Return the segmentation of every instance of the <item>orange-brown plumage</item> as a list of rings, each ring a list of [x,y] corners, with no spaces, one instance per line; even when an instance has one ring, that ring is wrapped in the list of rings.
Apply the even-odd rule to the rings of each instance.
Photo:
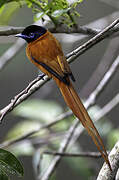
[[[80,120],[82,124],[86,129],[88,133],[92,138],[98,149],[102,155],[102,156],[108,165],[111,171],[111,167],[108,158],[108,156],[101,138],[91,119],[88,114],[81,101],[72,84],[70,80],[70,76],[73,81],[75,79],[74,78],[69,66],[64,55],[61,47],[59,42],[56,39],[49,31],[45,31],[44,33],[34,40],[33,41],[28,39],[28,34],[30,37],[29,29],[26,31],[24,31],[22,36],[27,33],[28,44],[26,50],[27,57],[38,67],[41,71],[54,79],[62,94],[66,103],[70,108],[76,117]],[[36,29],[34,32],[37,33]]]
[[[28,44],[26,50],[27,57],[36,65],[39,69],[50,77],[52,77],[52,74],[47,71],[40,65],[33,60],[33,58],[37,59],[37,61],[45,63],[47,66],[52,67],[52,69],[58,73],[59,75],[63,77],[64,75],[64,73],[71,73],[71,71],[67,62],[63,54],[61,47],[59,43],[53,35],[48,31],[44,34],[44,35],[40,37],[36,40],[35,41]],[[62,63],[62,69],[58,61],[58,59],[61,59]]]

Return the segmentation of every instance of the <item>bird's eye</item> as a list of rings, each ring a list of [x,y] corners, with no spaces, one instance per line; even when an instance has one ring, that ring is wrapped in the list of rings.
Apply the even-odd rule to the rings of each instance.
[[[36,34],[32,33],[29,33],[30,38],[34,38],[34,35]]]

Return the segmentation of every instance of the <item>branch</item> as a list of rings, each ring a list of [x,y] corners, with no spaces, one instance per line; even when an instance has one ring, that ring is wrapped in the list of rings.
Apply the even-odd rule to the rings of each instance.
[[[46,76],[45,75],[43,79],[45,80],[42,80],[42,77],[38,77],[35,79],[30,83],[29,84],[25,90],[24,88],[24,90],[14,97],[15,98],[11,100],[10,104],[9,104],[5,107],[2,109],[1,108],[0,115],[0,120],[2,123],[2,120],[7,113],[11,111],[18,105],[26,99],[35,92],[41,87],[48,81],[49,81],[49,78]]]
[[[8,36],[17,34],[22,32],[24,28],[22,27],[6,27],[8,28],[4,28],[4,30],[0,30],[0,36]]]
[[[102,169],[101,169],[99,174],[97,178],[97,180],[110,180],[115,179],[116,173],[119,167],[119,140],[115,145],[113,149],[111,151],[108,157],[109,157],[109,159],[112,169],[112,171],[110,171],[106,163],[104,163]]]
[[[68,33],[66,34],[75,33],[80,33],[86,35],[95,35],[102,31],[101,29],[96,29],[90,28],[87,26],[79,26],[76,28],[72,27],[74,28],[67,29],[61,26],[57,28],[49,28],[49,31],[53,33]],[[21,33],[25,27],[9,27],[3,30],[0,30],[0,36],[7,36],[14,35],[18,33]],[[111,30],[108,33],[109,36],[111,36],[113,32],[117,32],[119,31],[119,27],[117,27],[119,26],[115,27]]]
[[[81,33],[87,35],[95,35],[101,31],[102,30],[97,30],[90,28],[89,28],[85,26],[78,26],[78,28],[75,28],[65,29],[61,26],[62,27],[54,28],[49,28],[49,31],[53,33],[69,33],[67,34],[72,33]],[[22,27],[10,27],[8,28],[4,29],[6,30],[0,30],[0,36],[7,36],[14,35],[18,33],[21,33],[22,32],[24,28]],[[117,28],[116,28],[117,32],[119,29]]]
[[[80,93],[81,97],[84,97],[82,98],[87,99],[90,94],[95,88],[99,82],[100,82],[104,75],[108,70],[110,66],[114,61],[117,57],[119,53],[119,36],[117,37],[115,37],[111,39],[106,49],[106,51],[103,56],[97,67],[95,69],[91,76],[90,75],[89,79],[81,90]]]
[[[94,115],[94,119],[96,120],[100,119],[110,112],[113,108],[119,104],[119,93],[117,94],[116,95],[111,101],[110,101],[102,108]]]
[[[90,95],[86,103],[86,107],[90,106],[88,105],[93,105],[95,103],[96,99],[104,88],[106,87],[109,82],[109,81],[112,77],[116,71],[119,65],[119,55],[114,62],[112,64],[106,73],[103,78],[99,83],[95,89]]]
[[[102,158],[102,156],[100,152],[88,152],[74,153],[61,153],[53,151],[52,152],[48,151],[44,151],[43,154],[46,154],[55,156],[59,155],[63,157],[84,157],[97,158]]]
[[[25,41],[17,40],[17,42],[11,47],[1,56],[0,61],[0,70],[2,70],[8,62],[12,59],[25,43]],[[92,42],[88,42],[83,45],[78,48],[80,49],[77,49],[74,51],[70,53],[66,56],[66,58],[71,57],[73,54],[73,58],[69,60],[72,61],[81,54],[82,54],[87,50],[94,45],[93,43],[92,45]],[[94,35],[98,33],[98,30],[96,33],[96,30],[91,30],[91,28],[81,27],[79,27],[80,31],[82,30],[83,32],[85,31],[84,35],[85,34],[86,34],[90,32],[91,36],[92,34]],[[113,34],[117,31],[119,30],[118,26],[115,27],[111,29],[109,29],[109,32],[105,35],[104,39],[105,38],[108,36],[108,37]],[[1,31],[0,30],[1,34],[7,34],[8,36],[9,31],[13,31],[12,30],[15,32],[16,30],[18,34],[18,32],[15,28],[14,31],[12,26],[12,29],[13,30],[9,29],[5,31],[7,32]],[[56,33],[56,30],[50,29],[52,33],[53,32]],[[24,29],[20,28],[19,30],[20,32]],[[74,33],[73,30],[72,32],[68,32],[70,33]],[[95,44],[99,43],[97,42],[97,40]],[[58,31],[61,33],[61,30]],[[78,55],[77,53],[78,51]],[[75,55],[76,53],[76,57]]]
[[[83,53],[88,49],[92,47],[99,42],[104,39],[108,37],[110,35],[108,34],[110,30],[112,30],[114,26],[116,26],[119,22],[119,18],[115,20],[115,21],[105,28],[95,36],[81,46],[76,49],[67,55],[66,58],[70,58],[70,61],[72,61],[77,57]]]

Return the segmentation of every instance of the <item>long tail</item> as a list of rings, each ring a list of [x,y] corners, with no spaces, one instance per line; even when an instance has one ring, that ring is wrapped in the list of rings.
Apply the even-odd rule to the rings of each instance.
[[[76,117],[80,120],[82,124],[86,129],[88,133],[92,138],[92,139],[94,142],[105,161],[108,165],[110,169],[111,170],[112,170],[111,167],[110,162],[109,162],[107,153],[102,140],[97,130],[88,114],[79,97],[70,81],[70,85],[67,85],[62,82],[58,79],[54,77],[53,79],[57,82],[56,83],[60,89],[61,92],[67,105],[68,105]]]

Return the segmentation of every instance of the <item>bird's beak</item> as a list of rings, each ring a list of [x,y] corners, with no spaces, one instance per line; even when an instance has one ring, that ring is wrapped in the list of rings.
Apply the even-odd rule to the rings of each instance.
[[[27,40],[25,39],[29,37],[21,33],[18,34],[16,34],[15,37],[21,38],[25,40]]]
[[[23,38],[21,33],[17,34],[14,36],[17,37]]]

